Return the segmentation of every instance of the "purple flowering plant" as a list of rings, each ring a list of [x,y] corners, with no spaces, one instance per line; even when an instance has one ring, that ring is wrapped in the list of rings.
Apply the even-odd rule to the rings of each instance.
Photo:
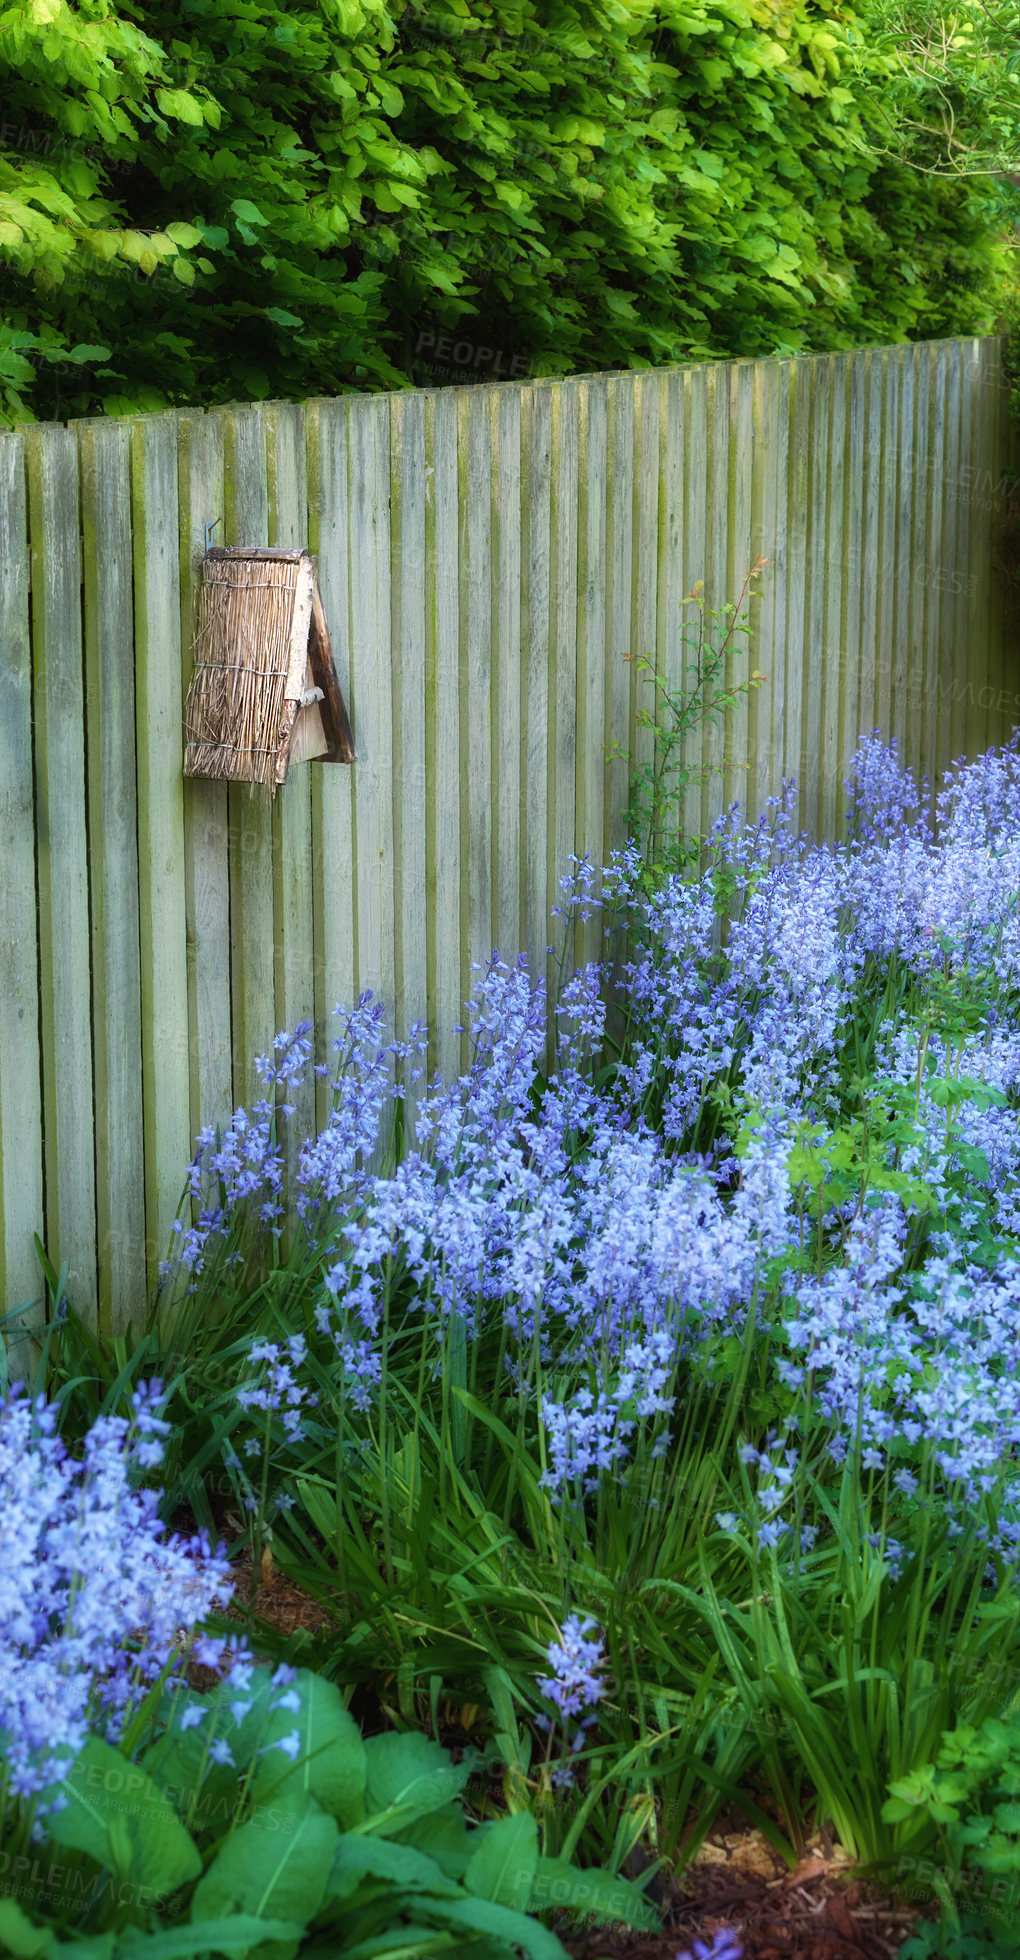
[[[201,1538],[182,1542],[159,1526],[156,1493],[137,1488],[135,1472],[155,1469],[166,1433],[160,1384],[152,1381],[134,1392],[131,1418],[101,1417],[88,1431],[80,1459],[60,1439],[53,1406],[16,1388],[0,1400],[0,1836],[4,1853],[0,1943],[11,1954],[156,1954],[239,1953],[276,1946],[311,1956],[356,1949],[368,1924],[391,1946],[408,1924],[477,1937],[490,1960],[566,1960],[563,1945],[531,1914],[555,1880],[558,1898],[611,1890],[615,1915],[647,1930],[657,1921],[640,1891],[598,1870],[582,1879],[565,1864],[540,1860],[534,1819],[506,1817],[469,1829],[461,1799],[470,1771],[418,1732],[363,1737],[337,1686],[304,1670],[259,1662],[238,1636],[209,1633],[204,1621],[231,1593],[226,1560]],[[263,1405],[287,1393],[278,1353],[264,1353]],[[213,1673],[214,1684],[200,1692],[186,1677],[189,1662]],[[512,1901],[500,1881],[510,1859],[515,1873]]]
[[[176,1258],[154,1315],[148,1355],[175,1384],[172,1495],[202,1499],[201,1462],[225,1462],[231,1490],[273,1511],[274,1550],[336,1614],[330,1666],[366,1678],[399,1665],[400,1714],[409,1721],[440,1681],[487,1704],[515,1792],[539,1817],[545,1853],[622,1844],[629,1806],[651,1802],[663,1856],[702,1837],[726,1789],[765,1778],[785,1819],[781,1841],[794,1858],[809,1818],[831,1822],[855,1856],[886,1851],[885,1787],[923,1761],[941,1727],[988,1713],[987,1652],[1020,1655],[1020,1265],[1020,748],[952,767],[934,800],[876,736],[853,759],[844,839],[817,846],[796,831],[791,784],[750,823],[733,807],[706,839],[702,868],[652,879],[635,844],[598,872],[583,859],[563,878],[562,931],[607,922],[607,958],[571,973],[564,957],[553,1002],[523,959],[475,969],[460,1076],[423,1081],[424,1030],[390,1040],[383,1004],[366,997],[342,1015],[325,1124],[313,1138],[276,1142],[288,1120],[277,1100],[199,1146]],[[597,1626],[614,1687],[572,1758],[574,1787],[551,1792],[548,1628]],[[275,1099],[315,1065],[309,1031],[298,1031],[266,1066]],[[283,1165],[290,1154],[296,1217],[282,1232]]]

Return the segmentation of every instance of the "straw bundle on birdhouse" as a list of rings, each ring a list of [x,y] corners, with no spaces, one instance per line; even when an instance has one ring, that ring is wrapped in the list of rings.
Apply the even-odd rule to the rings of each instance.
[[[272,796],[286,778],[290,763],[313,758],[349,762],[355,758],[351,729],[337,679],[325,617],[318,589],[316,560],[306,552],[248,548],[212,548],[205,556],[199,598],[194,671],[185,708],[185,776],[262,784]]]

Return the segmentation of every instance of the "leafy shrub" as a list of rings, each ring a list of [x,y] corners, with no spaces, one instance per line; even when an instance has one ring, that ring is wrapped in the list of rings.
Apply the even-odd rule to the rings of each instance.
[[[668,360],[820,349],[971,331],[993,322],[1006,256],[988,183],[946,183],[878,156],[888,130],[888,55],[870,52],[870,9],[834,10],[826,0],[723,0],[709,12],[695,0],[638,0],[626,9],[580,0],[550,12],[536,1],[312,0],[260,8],[145,4],[120,12],[44,0],[3,14],[0,55],[4,102],[0,157],[0,254],[4,267],[0,360],[4,414],[13,419],[312,394],[425,381],[648,365]]]
[[[1009,1713],[987,1719],[977,1728],[967,1725],[943,1735],[937,1757],[912,1775],[893,1784],[883,1815],[893,1824],[924,1817],[934,1828],[943,1863],[920,1860],[896,1867],[896,1877],[911,1881],[914,1892],[927,1881],[931,1894],[942,1902],[939,1920],[922,1924],[901,1949],[901,1960],[925,1960],[936,1953],[948,1960],[978,1960],[1016,1953],[1020,1899],[1020,1716]]]

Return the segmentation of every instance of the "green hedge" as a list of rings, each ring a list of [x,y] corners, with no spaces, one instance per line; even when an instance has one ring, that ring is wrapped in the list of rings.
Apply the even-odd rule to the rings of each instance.
[[[871,107],[840,80],[847,31],[865,33],[849,12],[809,0],[331,0],[178,0],[178,5],[32,0],[0,10],[0,396],[7,419],[311,394],[448,379],[654,364],[668,360],[834,348],[978,330],[993,324],[1004,256],[988,181],[948,182],[878,159],[870,147]]]

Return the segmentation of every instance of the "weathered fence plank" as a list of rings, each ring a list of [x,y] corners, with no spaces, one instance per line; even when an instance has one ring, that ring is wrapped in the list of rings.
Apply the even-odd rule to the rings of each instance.
[[[356,972],[359,991],[370,990],[382,999],[390,1027],[394,1009],[393,707],[390,628],[390,552],[389,537],[390,413],[386,396],[352,398],[349,410],[348,486],[350,704],[358,755],[353,778]]]
[[[522,842],[521,899],[524,922],[523,948],[528,954],[530,970],[535,980],[545,976],[550,929],[547,844],[550,783],[549,756],[550,537],[551,525],[552,390],[547,387],[528,387],[521,393],[521,590],[520,653],[523,730],[522,741]]]
[[[222,1121],[232,1107],[229,844],[228,798],[221,784],[191,777],[184,784],[185,852],[185,893],[187,942],[191,1127],[193,1133]],[[210,525],[214,541],[223,537],[224,489],[224,430],[221,418],[185,414],[179,423],[179,525],[182,687],[185,697],[193,671],[198,589]]]
[[[338,765],[312,769],[310,786],[314,956],[314,1001],[317,1061],[323,1065],[332,1062],[331,1042],[336,1035],[335,1009],[352,1006],[356,996],[353,866],[353,769]],[[307,409],[307,444],[309,549],[317,555],[320,587],[340,686],[350,713],[350,625],[348,533],[348,405],[346,401],[311,402]],[[317,1123],[324,1125],[331,1105],[328,1079],[320,1078],[317,1085]],[[359,738],[357,720],[351,720],[356,750]]]
[[[462,854],[460,809],[462,762],[459,589],[461,544],[458,521],[458,395],[452,390],[431,395],[426,400],[426,439],[429,498],[426,509],[426,851],[428,1014],[430,1031],[429,1068],[449,1079],[459,1068],[465,1047],[453,1028],[461,1024],[466,962],[462,954],[461,905]]]
[[[580,859],[589,856],[596,865],[600,862],[604,831],[605,770],[606,616],[606,507],[607,383],[601,376],[578,384],[578,476],[577,651],[576,706],[575,853]],[[601,927],[597,914],[585,923],[578,922],[574,954],[579,964],[597,960],[601,949]]]
[[[145,1296],[148,1278],[145,1237],[144,1136],[138,830],[135,723],[135,655],[132,614],[131,434],[126,424],[86,424],[80,434],[87,753],[87,798],[90,847],[92,983],[99,1320],[104,1330],[123,1331]]]
[[[96,1315],[97,1273],[94,1142],[95,1117],[90,1004],[90,941],[85,784],[85,727],[81,632],[81,570],[78,447],[73,431],[35,426],[28,431],[39,930],[39,994],[43,1103],[43,1150],[46,1196],[44,1241],[53,1263],[67,1262],[69,1294],[81,1313]]]
[[[425,650],[426,646],[426,440],[424,396],[394,396],[391,402],[391,641],[393,648],[393,786],[395,885],[395,1012],[397,1035],[406,1040],[413,1023],[428,1019],[426,912],[426,833],[424,821],[426,764]]]
[[[311,801],[311,769],[296,765],[289,773],[285,794],[278,794],[271,810],[274,895],[275,1030],[292,1033],[299,1024],[315,1021],[315,997]],[[272,547],[306,549],[308,544],[308,507],[305,446],[305,416],[301,406],[275,403],[267,407],[267,448],[268,540]],[[295,1167],[298,1142],[312,1130],[315,1117],[315,1080],[310,1076],[278,1098],[294,1109],[286,1128],[288,1169]]]
[[[492,644],[494,735],[492,753],[494,944],[509,962],[525,949],[521,896],[522,754],[521,580],[522,539],[521,520],[521,396],[518,390],[500,390],[490,394],[492,478]]]
[[[170,1228],[179,1204],[191,1143],[190,1074],[184,858],[183,751],[178,512],[177,429],[175,417],[141,418],[132,425],[139,894],[147,1261],[151,1287],[169,1243]]]
[[[3,875],[0,879],[0,1316],[23,1306],[27,1309],[7,1331],[10,1365],[15,1374],[28,1373],[32,1354],[28,1334],[44,1322],[43,1283],[32,1241],[43,1224],[42,1107],[39,1060],[40,1018],[36,900],[36,822],[34,806],[32,727],[33,712],[30,619],[30,567],[27,522],[24,445],[20,437],[0,435],[0,677],[4,706],[0,721],[0,815],[4,836]]]
[[[255,1060],[270,1051],[276,1030],[274,937],[275,925],[272,812],[266,797],[247,785],[231,784],[228,790],[230,882],[232,1027],[234,1103],[248,1105],[256,1089]],[[225,451],[224,542],[229,545],[268,545],[269,508],[265,410],[260,408],[223,411]]]

